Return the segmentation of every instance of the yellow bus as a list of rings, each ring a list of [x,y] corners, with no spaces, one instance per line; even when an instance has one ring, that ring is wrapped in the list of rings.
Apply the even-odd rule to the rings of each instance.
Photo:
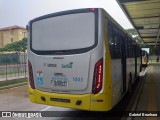
[[[142,65],[143,67],[147,67],[148,65],[148,52],[144,50],[142,50]]]
[[[29,84],[28,88],[30,101],[40,104],[44,104],[54,106],[59,106],[69,108],[92,111],[107,111],[112,109],[122,98],[128,91],[131,92],[132,86],[139,74],[141,63],[141,49],[131,37],[124,31],[122,27],[115,22],[102,8],[87,8],[85,9],[81,9],[65,11],[42,16],[34,19],[30,21],[28,26],[29,30],[28,51],[28,63],[29,79],[28,77]]]

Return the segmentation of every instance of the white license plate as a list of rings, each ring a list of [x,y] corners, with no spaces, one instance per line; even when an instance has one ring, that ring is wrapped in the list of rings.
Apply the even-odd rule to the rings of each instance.
[[[65,81],[53,81],[53,86],[58,86],[67,87],[67,82]]]

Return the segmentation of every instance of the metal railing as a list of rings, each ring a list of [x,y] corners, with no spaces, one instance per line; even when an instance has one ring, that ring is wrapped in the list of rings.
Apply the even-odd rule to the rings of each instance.
[[[10,64],[0,65],[0,81],[9,80],[14,79],[23,78],[27,77],[28,73],[27,75],[27,68],[26,63],[23,63],[19,64]]]

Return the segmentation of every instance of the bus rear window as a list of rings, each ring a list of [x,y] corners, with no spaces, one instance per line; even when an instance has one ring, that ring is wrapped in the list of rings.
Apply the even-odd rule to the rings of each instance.
[[[63,15],[52,17],[51,17],[33,22],[32,25],[32,29],[31,34],[32,34],[31,38],[32,42],[32,49],[33,49],[37,51],[52,51],[68,50],[81,49],[93,46],[95,43],[95,14],[92,12],[88,12],[84,13],[80,13]]]

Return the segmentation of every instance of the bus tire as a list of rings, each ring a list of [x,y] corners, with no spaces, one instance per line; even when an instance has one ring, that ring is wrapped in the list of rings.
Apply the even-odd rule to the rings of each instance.
[[[132,74],[130,73],[128,86],[128,90],[129,94],[132,93]]]

